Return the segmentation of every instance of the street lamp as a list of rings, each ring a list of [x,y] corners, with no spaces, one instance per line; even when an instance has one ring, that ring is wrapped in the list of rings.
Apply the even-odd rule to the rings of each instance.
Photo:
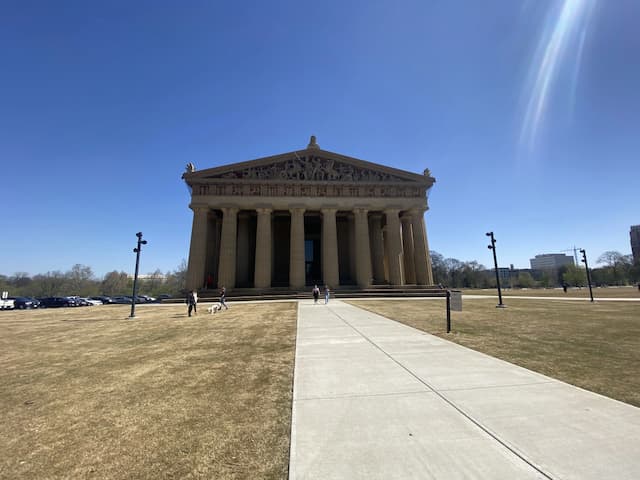
[[[139,231],[136,235],[138,239],[137,242],[137,247],[133,249],[133,252],[136,253],[136,261],[133,286],[133,291],[131,309],[131,313],[129,318],[135,318],[135,308],[137,293],[137,283],[139,268],[139,262],[141,250],[141,246],[147,244],[147,240],[142,240],[143,233]]]
[[[592,292],[592,288],[589,269],[587,261],[586,251],[585,249],[581,249],[579,250],[583,257],[581,261],[585,264],[587,279],[589,289],[590,297],[591,302],[595,301],[594,300]]]
[[[502,301],[499,273],[497,259],[495,244],[496,242],[493,232],[489,232],[485,235],[491,238],[491,245],[488,245],[488,248],[493,251],[493,255],[495,270],[497,285],[499,300],[499,304],[495,307],[500,308],[506,308]]]

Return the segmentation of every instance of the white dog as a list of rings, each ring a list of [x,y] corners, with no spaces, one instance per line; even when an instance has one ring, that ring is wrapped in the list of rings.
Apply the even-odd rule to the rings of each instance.
[[[207,312],[211,314],[215,314],[216,312],[221,310],[222,306],[223,305],[219,302],[216,302],[207,308]]]

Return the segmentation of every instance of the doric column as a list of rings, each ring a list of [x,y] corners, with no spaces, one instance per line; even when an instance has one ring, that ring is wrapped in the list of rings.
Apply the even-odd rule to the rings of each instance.
[[[414,253],[414,242],[412,230],[412,217],[406,214],[401,217],[403,250],[405,279],[405,283],[410,284],[416,284]]]
[[[355,235],[356,249],[355,253],[356,261],[356,277],[358,285],[363,289],[371,285],[371,257],[369,239],[368,210],[361,208],[354,208],[355,220]]]
[[[385,279],[384,268],[384,248],[382,224],[382,214],[378,213],[372,213],[370,217],[371,256],[373,278],[376,283],[383,283]]]
[[[402,249],[399,213],[400,209],[386,209],[385,211],[387,228],[388,250],[389,280],[391,285],[402,285]]]
[[[290,244],[290,263],[289,282],[291,288],[303,288],[305,285],[305,262],[304,239],[304,208],[290,208],[291,215]]]
[[[411,210],[412,220],[412,225],[414,244],[415,270],[416,274],[416,283],[423,285],[433,285],[433,279],[426,233],[426,228],[424,220],[424,211],[418,210]]]
[[[255,266],[255,273],[254,284],[255,288],[267,288],[271,286],[271,253],[272,243],[271,220],[271,214],[272,210],[268,208],[257,208],[257,216],[256,243]]]
[[[324,282],[332,288],[339,286],[338,247],[336,221],[337,208],[326,208],[321,209],[322,217],[322,258],[323,276]]]
[[[225,286],[228,290],[235,286],[236,273],[237,233],[237,218],[238,208],[232,207],[221,207],[223,213],[221,239],[220,246],[220,255],[218,275],[218,287]]]
[[[186,285],[187,290],[197,290],[203,287],[205,280],[206,252],[208,229],[208,220],[209,206],[192,206],[193,214],[192,229]]]

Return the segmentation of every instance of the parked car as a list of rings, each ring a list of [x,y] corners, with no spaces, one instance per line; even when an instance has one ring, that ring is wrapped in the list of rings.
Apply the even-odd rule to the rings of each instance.
[[[0,310],[10,310],[14,309],[14,300],[9,298],[0,298]]]
[[[79,300],[84,304],[82,305],[86,304],[88,306],[94,306],[101,305],[104,303],[100,300],[98,300],[91,298],[81,297],[77,300]]]
[[[94,306],[98,305],[102,305],[104,302],[101,300],[96,298],[90,297],[88,298],[83,298],[84,301]]]
[[[68,297],[47,297],[39,300],[41,308],[48,308],[69,307],[73,307],[78,306],[74,298]]]
[[[88,298],[90,299],[88,300],[93,300],[101,302],[101,304],[109,304],[114,303],[111,297],[107,296],[93,296]]]
[[[146,295],[138,295],[137,298],[137,302],[135,303],[153,303],[157,301],[157,299],[153,297]]]
[[[8,297],[14,300],[14,309],[31,309],[40,307],[40,303],[37,299],[29,297]]]
[[[160,301],[171,298],[173,297],[169,294],[161,294],[157,296],[158,301]]]
[[[112,302],[116,304],[131,304],[131,297],[127,296],[113,296],[115,297],[110,297],[112,298]]]

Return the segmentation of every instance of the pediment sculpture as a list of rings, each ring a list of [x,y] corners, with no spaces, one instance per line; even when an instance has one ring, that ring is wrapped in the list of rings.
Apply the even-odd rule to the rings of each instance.
[[[410,180],[381,171],[359,167],[345,162],[337,161],[333,159],[314,156],[306,157],[302,156],[269,165],[251,166],[238,170],[221,173],[210,178],[261,180],[332,181],[355,182],[406,182]]]

